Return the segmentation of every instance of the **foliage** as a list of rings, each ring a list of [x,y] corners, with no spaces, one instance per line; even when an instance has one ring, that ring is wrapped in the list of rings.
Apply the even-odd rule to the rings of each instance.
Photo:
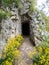
[[[35,11],[36,10],[36,6],[37,0],[29,0],[30,4],[30,11]]]
[[[4,10],[0,9],[0,21],[1,19],[6,17],[6,12]]]
[[[4,4],[4,5],[9,6],[14,2],[19,8],[22,8],[23,6],[21,2],[21,0],[10,0],[12,1],[8,0],[2,0]],[[33,11],[35,10],[36,0],[27,0],[31,3],[30,8],[30,10]]]
[[[16,5],[20,8],[22,8],[22,4],[20,0],[1,0],[1,5],[0,6],[3,5],[7,7],[8,5],[9,9],[13,4],[14,2],[16,7]],[[4,10],[0,8],[0,21],[8,16],[12,15],[11,14],[11,13]]]
[[[2,58],[0,60],[0,65],[12,65],[12,64],[14,61],[15,57],[19,57],[20,55],[20,51],[18,49],[22,42],[23,38],[21,35],[18,35],[18,36],[11,38],[8,40],[7,44],[4,49]]]
[[[2,0],[4,5],[10,7],[14,2],[16,6],[17,4],[18,8],[22,8],[23,6],[21,2],[21,0],[10,0],[12,1],[8,0]],[[30,9],[31,11],[35,11],[35,6],[37,2],[36,0],[26,0],[30,2]]]
[[[16,6],[17,5],[20,9],[22,6],[22,4],[20,0],[2,0],[4,5],[10,7],[11,7],[11,6],[14,2]]]
[[[2,0],[5,5],[7,5],[12,4],[14,0],[9,1],[11,0]]]
[[[42,44],[36,47],[36,54],[34,54],[32,60],[33,58],[33,61],[34,65],[49,65],[49,43],[47,42],[43,42]]]
[[[45,15],[43,11],[40,11],[41,17],[42,15],[42,20],[44,20],[46,24],[46,31],[49,32],[49,17]]]
[[[9,16],[11,16],[11,13],[9,12],[7,12],[2,9],[0,9],[0,22],[3,18],[4,19]]]

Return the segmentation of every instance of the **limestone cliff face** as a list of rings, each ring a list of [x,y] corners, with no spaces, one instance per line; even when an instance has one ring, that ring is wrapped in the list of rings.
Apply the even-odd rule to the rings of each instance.
[[[18,12],[17,8],[15,9],[14,7],[11,11],[11,15],[12,14],[10,18],[9,16],[6,20],[2,20],[1,25],[2,30],[1,28],[0,39],[0,52],[3,48],[5,44],[6,46],[7,41],[9,38],[19,34],[21,34],[21,21],[20,23],[21,20],[19,14],[18,16]]]
[[[42,21],[42,17],[41,16],[37,11],[35,12],[30,12],[29,7],[30,3],[28,2],[25,1],[27,0],[21,0],[22,4],[23,4],[23,8],[21,10],[20,8],[20,12],[18,8],[14,7],[10,10],[12,15],[10,16],[12,17],[8,17],[6,20],[2,20],[1,25],[2,30],[1,28],[0,39],[0,52],[1,52],[6,44],[6,43],[10,36],[11,37],[12,37],[19,34],[22,34],[21,29],[21,22],[26,21],[30,21],[30,36],[31,40],[35,42],[36,46],[37,44],[38,46],[39,42],[40,44],[43,39],[42,36],[43,38],[43,33],[45,30],[45,26],[46,26],[44,21]]]

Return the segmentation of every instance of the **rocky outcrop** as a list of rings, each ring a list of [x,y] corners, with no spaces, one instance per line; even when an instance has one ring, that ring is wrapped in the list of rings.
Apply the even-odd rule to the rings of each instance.
[[[43,35],[42,34],[46,27],[44,26],[46,26],[45,21],[43,21],[41,16],[40,13],[37,12],[33,13],[35,12],[31,13],[30,12],[28,13],[32,20],[30,20],[30,24],[31,34],[31,39],[34,43],[35,41],[35,45],[39,45],[43,40]]]
[[[19,34],[22,34],[21,27],[21,22],[28,21],[30,22],[30,37],[33,43],[37,44],[36,45],[40,44],[43,39],[43,31],[45,31],[45,26],[46,26],[44,21],[42,19],[41,15],[36,11],[37,12],[32,12],[29,10],[30,2],[25,0],[21,0],[21,1],[23,5],[23,6],[20,10],[17,8],[13,6],[11,10],[10,9],[11,13],[11,17],[9,17],[5,20],[2,20],[1,25],[2,30],[1,28],[0,39],[0,51],[2,51],[4,47],[5,46],[7,41],[9,38],[10,37],[12,37]],[[9,9],[8,8],[8,10],[9,10]]]
[[[21,34],[21,21],[20,23],[21,20],[19,15],[18,14],[18,9],[17,8],[13,8],[11,11],[11,17],[9,19],[9,16],[6,20],[2,20],[1,24],[2,30],[1,28],[0,39],[0,51],[2,51],[7,42],[7,41],[9,38],[19,34]]]
[[[23,7],[20,11],[21,13],[20,12],[21,15],[25,14],[29,11],[30,3],[29,1],[25,0],[21,0]]]

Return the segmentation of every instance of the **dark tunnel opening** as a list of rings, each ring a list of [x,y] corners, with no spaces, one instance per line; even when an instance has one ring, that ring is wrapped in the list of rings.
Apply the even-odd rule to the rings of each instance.
[[[29,36],[30,34],[30,26],[29,22],[25,21],[27,22],[22,22],[22,35],[25,36]]]

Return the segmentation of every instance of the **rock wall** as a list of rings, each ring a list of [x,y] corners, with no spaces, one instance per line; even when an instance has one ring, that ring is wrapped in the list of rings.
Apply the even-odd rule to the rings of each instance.
[[[43,21],[41,16],[40,13],[36,12],[31,13],[29,12],[28,14],[31,18],[33,20],[30,20],[30,23],[31,35],[30,37],[31,39],[35,44],[37,47],[43,40],[43,34],[42,36],[43,31],[45,31],[46,26],[45,21]],[[38,17],[38,18],[37,19],[37,17]]]
[[[18,9],[17,8],[13,8],[11,11],[11,15],[12,14],[10,18],[9,17],[5,20],[2,20],[1,25],[2,30],[1,28],[0,39],[0,53],[2,51],[7,42],[7,41],[9,38],[19,34],[21,34],[21,21],[20,23],[21,20],[19,15],[18,14]]]

